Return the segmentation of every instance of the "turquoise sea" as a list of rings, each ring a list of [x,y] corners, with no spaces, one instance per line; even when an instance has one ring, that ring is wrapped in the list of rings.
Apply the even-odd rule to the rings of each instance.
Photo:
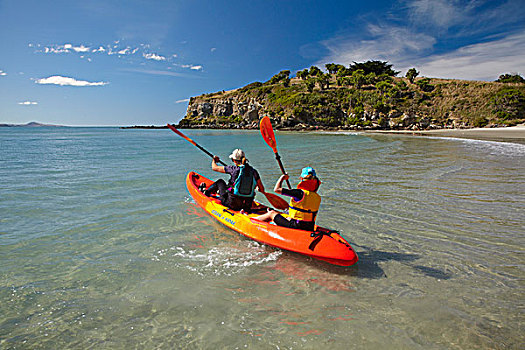
[[[220,225],[194,204],[185,187],[185,175],[192,169],[215,179],[221,175],[210,170],[210,158],[169,130],[123,130],[116,128],[0,128],[0,349],[480,349],[524,349],[525,206],[525,144],[456,139],[346,133],[277,133],[278,147],[285,167],[294,180],[303,166],[313,165],[323,183],[320,190],[323,199],[318,224],[339,230],[357,252],[361,260],[353,267],[340,267],[258,244]],[[280,172],[273,155],[257,131],[184,130],[188,136],[226,161],[233,148],[243,147],[252,165],[258,169],[267,188],[271,189]]]

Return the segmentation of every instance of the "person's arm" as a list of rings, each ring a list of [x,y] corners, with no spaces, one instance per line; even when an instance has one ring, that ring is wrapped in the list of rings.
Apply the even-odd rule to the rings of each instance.
[[[304,196],[304,192],[300,189],[292,189],[282,188],[282,190],[281,194],[286,196],[293,197],[293,198],[296,202],[302,200]]]
[[[264,193],[265,193],[265,189],[263,184],[262,183],[261,179],[259,178],[257,181],[257,188],[259,192]]]
[[[289,176],[286,174],[282,174],[276,183],[274,188],[274,192],[280,194],[282,193],[282,184],[285,180],[289,179]]]
[[[226,167],[217,165],[217,161],[218,162],[220,158],[218,156],[214,156],[213,158],[211,167],[213,171],[214,171],[222,173],[226,173],[226,172],[224,168]]]

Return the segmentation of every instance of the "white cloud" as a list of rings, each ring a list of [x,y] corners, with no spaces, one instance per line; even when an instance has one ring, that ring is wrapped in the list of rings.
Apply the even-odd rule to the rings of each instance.
[[[79,53],[83,53],[92,51],[90,50],[92,49],[81,44],[80,46],[74,46],[68,43],[63,45],[58,45],[51,47],[44,47],[44,53],[69,53],[73,51]]]
[[[69,49],[67,49],[63,47],[45,47],[44,49],[44,53],[68,53],[70,52]]]
[[[145,62],[152,60],[161,63],[171,63],[178,57],[175,53],[164,55],[151,52],[155,50],[151,48],[149,44],[124,45],[126,44],[117,40],[108,44],[98,45],[83,45],[85,44],[75,45],[69,43],[57,45],[42,46],[39,44],[31,44],[31,47],[39,47],[33,52],[48,54],[71,54],[92,63],[92,59],[95,55],[114,56],[119,58],[117,59],[127,60],[128,64],[141,65]],[[201,70],[202,66],[192,66],[189,68],[196,70]],[[136,57],[130,57],[136,54],[142,58],[139,62]]]
[[[406,2],[410,19],[414,22],[427,26],[432,25],[440,28],[445,29],[462,21],[465,20],[465,12],[468,12],[472,8],[468,5],[462,4],[456,1],[444,0],[415,0]]]
[[[198,65],[185,64],[180,66],[183,68],[188,68],[192,70],[202,70],[204,66]]]
[[[144,58],[152,60],[160,61],[164,61],[167,59],[163,56],[152,53],[147,53],[149,54],[144,53],[143,56]]]
[[[88,47],[86,47],[82,45],[81,45],[77,47],[70,47],[76,52],[81,52],[79,53],[88,52],[90,51],[90,48]]]
[[[118,50],[118,54],[123,55],[125,55],[131,52],[131,48],[130,47],[126,47],[126,48],[119,51]]]
[[[321,44],[329,51],[329,55],[320,60],[317,65],[324,66],[325,63],[333,62],[347,65],[356,62],[374,59],[379,59],[391,61],[401,61],[409,54],[423,52],[432,48],[436,41],[433,37],[423,33],[416,33],[412,32],[407,28],[398,26],[378,25],[369,24],[367,28],[369,39],[357,39],[353,37],[347,38],[342,36],[323,41]]]
[[[124,48],[118,48],[118,45],[103,47],[105,46],[98,45],[98,48],[93,48],[85,46],[82,44],[78,46],[74,46],[71,44],[66,44],[62,45],[57,45],[46,47],[36,52],[53,53],[55,54],[60,53],[105,53],[109,55],[117,54],[124,55],[133,54],[137,52],[140,48],[132,48],[128,46]]]
[[[504,38],[473,45],[466,46],[447,54],[431,56],[418,61],[417,66],[422,75],[431,77],[454,78],[472,80],[496,80],[502,73],[525,74],[525,29],[521,33],[510,35]]]
[[[0,76],[5,76],[8,74],[2,70],[0,70]]]
[[[23,101],[25,102],[20,102],[17,104],[22,105],[37,105],[38,103],[34,101]]]
[[[190,101],[190,99],[189,98],[185,99],[178,100],[174,103],[180,104],[178,103],[186,103]]]
[[[39,79],[35,81],[38,84],[47,84],[65,86],[76,86],[80,87],[89,86],[103,86],[109,84],[106,82],[90,82],[81,80],[77,80],[73,78],[60,76],[51,76],[51,77]]]
[[[380,60],[387,61],[394,65],[394,69],[402,71],[414,67],[426,76],[478,80],[495,80],[501,73],[525,73],[525,30],[522,25],[516,26],[522,20],[523,9],[511,2],[500,5],[495,5],[489,2],[470,1],[466,3],[454,0],[399,0],[389,15],[378,21],[355,26],[351,31],[341,32],[335,37],[323,41],[319,43],[328,53],[314,64],[321,67],[330,62],[348,65],[355,61]],[[302,48],[306,55],[310,47],[316,47],[313,43]],[[467,43],[462,47],[452,45],[461,42]],[[435,49],[439,47],[440,53]]]

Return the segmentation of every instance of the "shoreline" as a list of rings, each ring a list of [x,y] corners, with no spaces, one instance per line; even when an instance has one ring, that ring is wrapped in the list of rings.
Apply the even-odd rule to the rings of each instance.
[[[352,131],[367,134],[382,134],[419,136],[423,137],[428,136],[436,137],[472,139],[486,141],[511,142],[525,144],[525,123],[520,125],[509,127],[493,127],[462,129],[440,129],[418,130],[395,130],[373,129],[350,129],[334,127],[325,127],[321,128],[309,127],[281,128],[275,129],[280,131],[311,132],[329,132]],[[252,130],[259,129],[255,127],[243,128],[230,128],[207,126],[202,125],[198,127],[181,126],[180,129],[199,129]],[[167,129],[167,126],[144,126],[137,125],[133,126],[121,126],[120,129]]]
[[[525,144],[525,124],[511,127],[483,128],[461,129],[444,129],[422,130],[415,131],[411,130],[369,130],[363,132],[367,134],[396,134],[400,135],[427,136],[451,138],[459,138],[472,139],[486,141],[513,142],[523,144]]]

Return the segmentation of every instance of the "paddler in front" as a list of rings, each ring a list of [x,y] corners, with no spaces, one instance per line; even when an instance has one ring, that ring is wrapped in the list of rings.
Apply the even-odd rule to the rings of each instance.
[[[214,155],[211,166],[213,171],[229,174],[230,178],[228,184],[222,179],[216,180],[209,188],[204,191],[205,195],[209,196],[213,193],[218,192],[221,203],[229,208],[237,211],[242,210],[249,212],[252,206],[255,195],[255,189],[257,188],[259,192],[264,193],[265,190],[257,170],[249,165],[244,152],[240,149],[235,149],[229,157],[233,161],[234,165],[223,166],[217,165],[219,157]]]
[[[282,183],[290,177],[286,174],[281,176],[276,183],[274,189],[276,193],[285,195],[291,197],[289,205],[289,213],[287,218],[277,211],[272,210],[253,219],[269,222],[273,220],[275,224],[285,227],[304,230],[313,231],[315,226],[315,219],[321,203],[321,198],[317,192],[321,182],[317,177],[314,169],[308,166],[302,169],[300,178],[301,180],[296,189],[287,189],[282,187]]]

